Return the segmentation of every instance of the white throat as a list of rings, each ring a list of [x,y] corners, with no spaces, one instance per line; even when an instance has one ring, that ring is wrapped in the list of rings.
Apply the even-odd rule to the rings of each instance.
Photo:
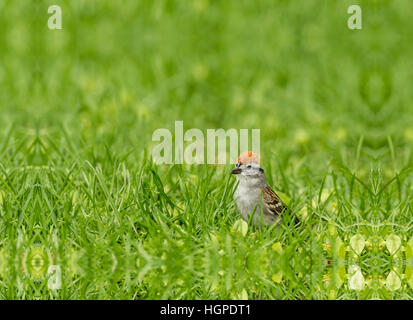
[[[244,188],[253,188],[251,189],[257,188],[261,189],[266,187],[266,182],[265,175],[259,176],[245,176],[241,174],[240,174],[236,176],[236,177],[239,182],[239,187]]]

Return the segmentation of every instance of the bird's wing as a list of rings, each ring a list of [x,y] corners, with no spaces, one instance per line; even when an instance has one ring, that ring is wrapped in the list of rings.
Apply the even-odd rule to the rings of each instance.
[[[271,214],[278,215],[280,214],[287,209],[287,206],[283,203],[278,195],[268,186],[266,186],[263,190],[263,201],[265,206]]]

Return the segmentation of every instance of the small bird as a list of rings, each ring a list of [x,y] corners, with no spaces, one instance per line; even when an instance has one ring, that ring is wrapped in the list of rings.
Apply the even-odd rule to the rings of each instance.
[[[252,220],[254,225],[258,226],[262,224],[269,225],[276,223],[281,223],[281,215],[288,207],[283,203],[279,197],[267,184],[264,170],[260,167],[258,157],[250,151],[248,151],[241,154],[238,158],[236,167],[230,172],[235,175],[238,181],[234,195],[234,199],[236,203],[239,212],[243,219],[248,222],[252,213],[253,215]],[[261,203],[263,204],[262,216],[261,214]]]

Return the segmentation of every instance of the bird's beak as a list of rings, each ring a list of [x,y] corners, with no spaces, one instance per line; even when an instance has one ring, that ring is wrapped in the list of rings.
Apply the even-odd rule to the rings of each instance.
[[[231,174],[240,174],[242,170],[239,168],[234,168],[231,172]]]

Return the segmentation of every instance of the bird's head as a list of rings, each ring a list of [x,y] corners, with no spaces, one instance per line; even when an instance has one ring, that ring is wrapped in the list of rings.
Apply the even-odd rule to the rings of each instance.
[[[230,172],[233,174],[238,176],[236,177],[253,177],[255,178],[264,177],[264,170],[260,167],[259,162],[257,155],[250,151],[246,151],[241,154],[238,158],[235,168]]]

